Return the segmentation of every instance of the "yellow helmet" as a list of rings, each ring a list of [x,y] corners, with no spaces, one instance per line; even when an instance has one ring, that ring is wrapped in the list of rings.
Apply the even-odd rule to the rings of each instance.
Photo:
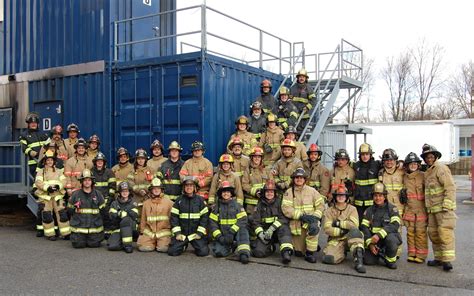
[[[91,170],[90,170],[86,168],[87,169],[84,169],[81,173],[80,177],[78,178],[81,182],[82,181],[87,178],[89,178],[93,180],[95,179],[95,178],[92,173]]]
[[[359,148],[359,152],[358,152],[359,154],[364,153],[374,154],[373,153],[373,151],[371,145],[367,143],[362,143],[364,144],[361,144]]]
[[[282,95],[289,95],[290,93],[289,89],[287,87],[283,86],[281,88],[280,86],[279,93],[280,97]]]
[[[156,177],[155,178],[154,177],[149,185],[148,189],[150,190],[154,187],[163,188],[163,185],[160,179]]]
[[[169,144],[168,151],[169,151],[173,149],[175,149],[180,151],[184,150],[182,148],[177,141],[173,141]]]
[[[249,124],[248,119],[246,116],[242,115],[240,116],[239,116],[235,122],[235,124],[244,124],[248,125]]]
[[[296,77],[300,76],[304,76],[308,79],[309,78],[308,73],[306,69],[303,68],[299,70],[296,76]]]
[[[223,163],[226,162],[230,163],[234,163],[234,159],[233,159],[232,155],[228,154],[222,154],[219,159],[219,163]]]
[[[270,122],[277,122],[277,116],[271,113],[269,115],[268,113],[267,120],[267,124]]]
[[[294,150],[296,149],[296,145],[294,141],[289,139],[286,139],[280,144],[281,148],[286,147],[290,147],[294,149]]]
[[[387,195],[387,191],[385,185],[383,183],[380,182],[376,183],[373,187],[373,194],[377,193],[381,193],[382,194]]]

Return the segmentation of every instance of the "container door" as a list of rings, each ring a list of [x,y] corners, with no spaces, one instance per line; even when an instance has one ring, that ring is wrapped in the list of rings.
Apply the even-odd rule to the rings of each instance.
[[[39,113],[41,118],[40,127],[43,131],[51,131],[52,127],[59,124],[61,125],[63,124],[62,115],[62,101],[47,101],[45,102],[35,102],[33,107],[35,112]]]
[[[3,109],[0,109],[0,142],[8,142],[12,141],[12,108],[7,108]]]

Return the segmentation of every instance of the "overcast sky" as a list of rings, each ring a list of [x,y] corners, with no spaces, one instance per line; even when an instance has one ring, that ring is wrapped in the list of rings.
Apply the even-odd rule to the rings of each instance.
[[[241,0],[236,1],[220,0],[207,0],[207,5],[275,34],[290,41],[304,41],[308,52],[321,52],[332,51],[338,43],[343,38],[362,48],[366,57],[375,59],[376,75],[388,56],[397,55],[407,47],[416,45],[423,38],[432,43],[439,43],[445,50],[446,75],[461,64],[474,59],[474,1],[464,0],[439,1],[435,0],[400,0],[394,1],[358,0],[325,1]],[[389,96],[383,81],[378,81],[373,91],[375,101],[387,100]],[[203,2],[199,0],[178,0],[178,7],[187,6]],[[228,30],[228,39],[237,36],[239,32]]]

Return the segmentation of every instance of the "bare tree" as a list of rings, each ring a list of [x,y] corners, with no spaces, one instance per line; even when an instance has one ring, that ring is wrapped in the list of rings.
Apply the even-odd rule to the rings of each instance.
[[[448,98],[446,99],[441,101],[434,105],[431,113],[433,114],[433,118],[429,118],[432,119],[451,119],[456,118],[459,113],[459,107],[457,103],[456,105],[456,100],[452,98]]]
[[[416,91],[418,96],[420,120],[425,119],[426,111],[425,109],[428,102],[433,96],[434,93],[442,86],[443,82],[441,75],[444,50],[439,44],[431,44],[423,39],[418,46],[410,50],[411,57],[413,61],[413,78],[416,83]]]
[[[471,101],[473,100],[472,93],[472,89],[474,86],[474,64],[471,60],[470,62],[462,65],[461,66],[458,73],[454,74],[452,78],[449,81],[449,96],[454,99],[455,103],[460,109],[460,117],[472,118],[471,107]]]
[[[415,84],[412,78],[412,56],[407,52],[403,52],[395,59],[394,57],[388,58],[385,66],[382,70],[381,74],[389,89],[390,95],[390,100],[389,104],[391,116],[394,121],[403,121],[409,119],[410,109],[412,107],[411,100],[412,92]]]
[[[374,61],[371,57],[365,60],[361,77],[356,78],[362,81],[363,86],[361,90],[355,96],[347,105],[347,112],[346,121],[349,123],[353,123],[357,121],[365,121],[363,114],[359,114],[361,110],[366,108],[367,118],[369,118],[370,98],[370,92],[372,87],[374,83],[374,78],[373,67]],[[365,107],[361,107],[360,104],[366,98],[367,104]],[[353,90],[349,89],[348,92],[349,98],[352,94]]]

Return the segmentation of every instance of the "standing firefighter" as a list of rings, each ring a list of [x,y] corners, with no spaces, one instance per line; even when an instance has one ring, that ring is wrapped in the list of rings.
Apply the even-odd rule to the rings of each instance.
[[[307,176],[303,168],[298,168],[292,175],[292,183],[290,188],[285,192],[282,203],[282,210],[284,215],[291,220],[289,224],[292,236],[292,240],[295,251],[295,255],[299,257],[305,255],[305,260],[311,263],[316,263],[316,253],[318,249],[318,236],[320,229],[319,224],[323,214],[324,208],[324,197],[319,194],[315,189],[305,184]]]
[[[424,263],[428,253],[427,223],[428,219],[425,204],[425,194],[424,173],[420,170],[421,164],[421,160],[415,153],[411,152],[406,157],[404,162],[406,173],[404,176],[404,188],[400,196],[402,204],[405,204],[405,211],[402,217],[407,228],[407,237],[408,255],[407,262]]]
[[[456,188],[450,171],[448,167],[438,161],[442,155],[434,146],[426,144],[422,146],[422,152],[421,157],[429,167],[425,173],[425,203],[428,214],[428,233],[433,246],[434,260],[427,261],[429,266],[443,266],[443,270],[448,271],[453,269],[452,263],[455,259],[455,237],[454,232],[457,217],[454,212],[456,208]]]
[[[315,104],[315,96],[314,92],[308,82],[309,77],[307,71],[304,69],[300,69],[296,75],[297,81],[290,89],[290,95],[294,104],[298,110],[300,117],[303,112],[302,118],[299,124],[296,128],[300,131],[302,131],[308,122],[310,115]]]
[[[191,244],[197,256],[207,256],[209,252],[206,235],[207,235],[208,215],[208,209],[202,196],[196,195],[197,187],[195,178],[191,176],[185,176],[183,182],[183,193],[175,202],[171,210],[171,227],[172,236],[171,243],[168,250],[168,255],[173,256],[181,255],[189,244]]]
[[[252,104],[251,109],[251,114],[249,120],[249,126],[248,130],[255,135],[256,140],[259,141],[262,133],[265,131],[266,125],[266,116],[263,112],[262,106],[262,102],[256,101]]]
[[[181,182],[180,178],[179,173],[184,163],[180,156],[182,149],[178,142],[172,141],[169,146],[168,149],[169,158],[164,162],[162,164],[158,172],[157,171],[157,176],[161,179],[163,183],[164,197],[166,197],[172,201],[175,201],[180,195],[182,190],[181,186]]]
[[[383,166],[379,172],[379,181],[383,183],[386,187],[388,193],[387,198],[390,203],[396,206],[399,212],[400,216],[403,216],[404,209],[404,205],[400,201],[400,193],[403,188],[403,184],[404,172],[403,168],[398,166],[397,162],[398,156],[394,150],[389,148],[384,150],[382,156],[382,160]]]
[[[31,112],[26,116],[25,120],[27,124],[27,129],[26,133],[21,135],[19,139],[23,153],[28,157],[29,172],[34,179],[36,169],[38,162],[39,153],[41,148],[45,143],[48,138],[47,134],[39,131],[39,126],[40,118],[38,114]]]
[[[114,200],[110,206],[109,215],[112,225],[111,230],[111,234],[107,242],[108,250],[114,251],[123,250],[127,253],[133,253],[133,248],[132,243],[134,234],[137,228],[138,214],[138,210],[132,200],[130,189],[130,185],[126,182],[121,182],[118,187],[119,191],[116,200]]]
[[[283,192],[290,187],[291,177],[295,170],[299,168],[303,168],[303,164],[300,159],[296,158],[294,155],[296,148],[294,141],[286,139],[281,143],[282,156],[273,166],[272,172],[274,176],[277,188]]]
[[[105,201],[100,192],[94,188],[94,177],[89,169],[84,169],[79,178],[81,185],[81,189],[75,191],[70,198],[68,205],[68,211],[71,218],[70,222],[71,230],[71,243],[74,248],[99,247],[104,237],[103,217],[108,214],[105,209]]]
[[[303,142],[301,142],[297,141],[298,133],[295,127],[290,125],[285,131],[284,136],[285,134],[285,139],[288,139],[294,141],[296,146],[295,156],[298,158],[302,161],[308,160],[308,156],[306,151],[306,147]]]
[[[227,147],[227,152],[231,154],[231,150],[230,146],[235,138],[239,138],[243,144],[243,155],[249,155],[251,150],[257,143],[255,135],[247,130],[249,126],[249,122],[246,116],[241,115],[243,116],[239,116],[235,122],[236,128],[236,133],[232,134],[228,142]]]
[[[66,183],[66,179],[63,174],[62,170],[55,167],[56,158],[54,153],[50,151],[47,151],[43,159],[43,168],[38,170],[35,181],[35,184],[37,189],[35,193],[38,198],[38,207],[42,209],[41,216],[44,234],[49,240],[54,241],[56,240],[54,224],[54,214],[56,217],[57,222],[58,220],[59,231],[62,237],[67,239],[70,234],[70,230],[69,221],[66,208],[65,210],[63,197],[65,193],[64,187]]]
[[[263,161],[265,166],[272,166],[274,162],[275,162],[280,158],[281,154],[280,145],[284,138],[284,134],[282,130],[278,127],[276,122],[278,118],[273,114],[269,114],[267,117],[267,127],[265,132],[261,136],[260,141],[258,146],[263,148],[265,153]]]
[[[100,150],[100,138],[95,134],[89,138],[88,143],[87,154],[91,161],[94,159],[99,152]]]
[[[144,149],[136,149],[135,155],[134,170],[129,174],[127,178],[130,185],[133,191],[133,197],[140,211],[148,192],[148,187],[151,182],[153,175],[152,170],[147,164],[148,155]]]
[[[242,154],[243,149],[244,145],[240,138],[236,137],[231,141],[233,142],[229,144],[230,151],[231,149],[233,160],[234,158],[233,169],[234,173],[242,180],[243,172],[248,168],[250,160],[248,156]],[[250,154],[251,154],[255,147],[251,150]]]
[[[191,146],[192,154],[193,156],[185,162],[179,174],[182,181],[184,181],[185,177],[190,176],[194,177],[198,182],[197,184],[200,191],[196,192],[206,200],[208,199],[209,195],[209,190],[213,174],[213,166],[211,162],[206,158],[203,155],[205,151],[204,143],[198,141],[194,141]]]
[[[248,222],[247,215],[242,206],[234,198],[234,187],[227,181],[222,182],[217,194],[219,199],[216,206],[209,216],[209,230],[214,240],[211,245],[214,256],[219,257],[226,257],[232,254],[235,248],[237,252],[241,263],[245,264],[249,263],[250,251],[249,235],[247,227]]]
[[[271,113],[276,114],[277,112],[277,101],[271,92],[272,90],[272,85],[270,81],[266,79],[261,82],[260,87],[260,89],[261,95],[255,99],[262,104],[263,110],[266,114],[270,114]]]
[[[68,152],[65,144],[63,139],[62,138],[63,129],[61,125],[57,125],[52,128],[52,129],[50,133],[50,143],[48,144],[45,143],[45,146],[42,147],[39,154],[39,160],[41,160],[45,152],[52,144],[56,146],[57,158],[57,160],[61,160],[64,164],[67,161],[68,157]]]
[[[284,86],[280,88],[279,95],[278,114],[277,112],[279,126],[285,131],[289,126],[296,126],[298,118],[298,110],[293,103],[289,98],[289,89]]]
[[[338,149],[335,154],[335,161],[333,170],[330,172],[331,178],[331,191],[328,195],[328,201],[330,202],[332,199],[333,193],[335,193],[338,188],[343,185],[348,191],[349,197],[353,197],[354,189],[354,184],[355,174],[354,169],[349,165],[350,157],[345,149]]]
[[[74,157],[76,151],[75,148],[75,144],[77,143],[79,134],[80,132],[79,127],[74,123],[72,123],[67,126],[68,139],[67,137],[64,141],[65,145],[68,152],[68,158],[70,158]]]
[[[168,159],[163,156],[164,147],[162,143],[158,140],[154,140],[150,146],[150,152],[152,157],[148,160],[147,164],[152,170],[153,174],[157,173],[160,169],[161,165]]]
[[[319,193],[325,197],[327,197],[329,193],[330,187],[330,175],[329,171],[321,162],[322,152],[318,145],[313,143],[310,146],[308,150],[307,149],[308,159],[303,162],[303,167],[308,174],[308,178],[307,185],[308,185],[316,189]]]
[[[144,201],[140,225],[140,232],[141,234],[137,242],[139,250],[145,252],[154,251],[167,253],[171,239],[171,232],[170,215],[173,204],[173,202],[163,195],[163,186],[159,178],[154,178],[149,188],[149,199]]]
[[[234,189],[236,198],[238,203],[242,205],[244,204],[244,198],[241,184],[240,179],[233,171],[233,164],[234,160],[232,156],[228,154],[223,154],[219,159],[219,169],[217,173],[213,176],[210,188],[209,195],[208,204],[212,205],[216,203],[216,194],[221,185],[225,181],[229,182]]]
[[[84,139],[80,138],[74,145],[75,151],[76,151],[75,155],[71,157],[66,161],[64,169],[64,174],[67,180],[66,188],[69,198],[73,192],[81,188],[81,184],[79,178],[84,169],[92,170],[93,165],[92,161],[87,157],[86,150],[87,145]]]
[[[359,223],[358,214],[356,208],[349,204],[349,195],[347,189],[342,185],[333,194],[332,205],[324,212],[324,230],[328,237],[328,242],[323,251],[323,263],[330,264],[339,264],[345,259],[347,247],[353,256],[354,260],[354,267],[357,272],[362,273],[366,272],[364,265],[363,267],[364,245],[363,235],[359,228]]]
[[[127,180],[128,175],[133,171],[134,167],[129,161],[130,159],[130,155],[127,149],[121,147],[117,150],[116,154],[116,158],[118,162],[115,166],[112,167],[112,170],[115,176],[117,185]]]
[[[383,259],[388,268],[393,269],[397,269],[397,249],[402,243],[402,241],[399,229],[401,222],[397,207],[391,204],[387,200],[387,191],[383,183],[376,183],[373,187],[373,196],[374,204],[365,211],[360,228],[364,235],[365,245],[368,250],[364,255],[364,264],[369,265],[374,265],[379,263],[379,257]]]
[[[293,252],[293,246],[291,242],[291,233],[288,224],[288,220],[283,214],[281,207],[281,198],[276,195],[276,187],[273,180],[267,180],[263,188],[259,193],[261,197],[257,205],[255,210],[249,218],[252,230],[258,238],[258,239],[251,242],[252,252],[253,256],[258,257],[267,257],[273,253],[275,249],[275,244],[279,244],[280,253],[284,264],[287,264],[291,262],[291,256]]]

